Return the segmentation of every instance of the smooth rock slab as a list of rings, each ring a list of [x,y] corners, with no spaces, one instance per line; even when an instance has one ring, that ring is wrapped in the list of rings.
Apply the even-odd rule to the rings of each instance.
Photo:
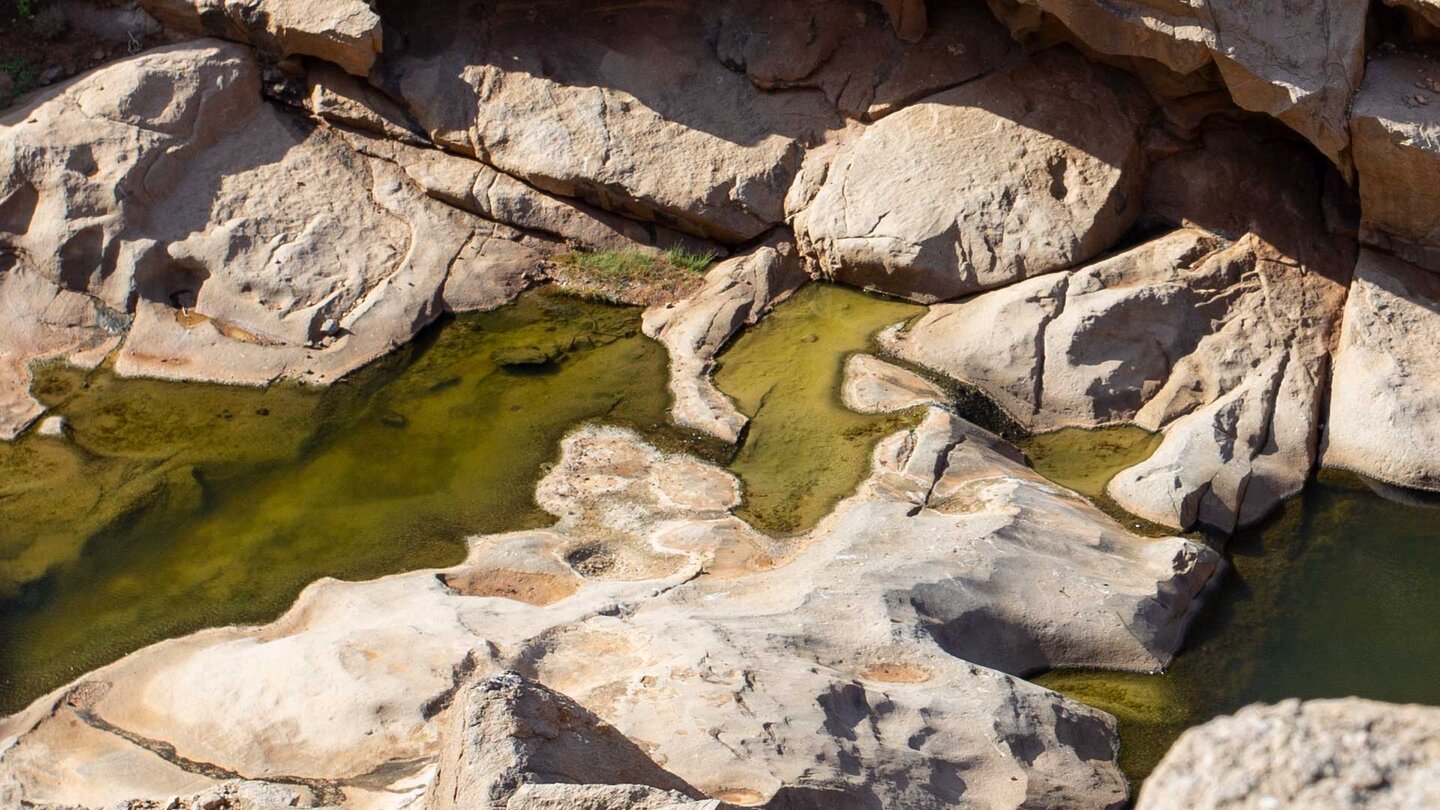
[[[1353,808],[1420,808],[1440,805],[1440,708],[1391,704],[1353,698],[1333,700],[1285,701],[1272,706],[1252,705],[1231,716],[1218,718],[1184,732],[1144,784],[1137,810],[1219,810],[1223,808],[1299,808],[1318,810],[1349,810]]]
[[[1440,358],[1435,349],[1440,336],[1440,276],[1375,251],[1363,250],[1347,302],[1336,355],[1323,460],[1326,465],[1351,470],[1391,484],[1440,491]]]
[[[915,372],[868,354],[856,354],[847,359],[842,389],[842,400],[847,407],[860,413],[891,413],[926,405],[943,404],[949,399],[941,388]]]
[[[1137,83],[1117,72],[1094,64],[1066,48],[1041,53],[1023,64],[924,99],[871,125],[834,148],[815,152],[787,201],[798,240],[824,275],[843,282],[923,302],[949,299],[1059,270],[1093,257],[1116,241],[1137,216],[1143,159],[1137,135],[1151,107]]]
[[[1198,592],[1219,560],[1212,550],[1179,538],[1152,540],[1132,536],[1080,498],[1025,469],[1016,450],[936,408],[921,427],[882,441],[871,480],[808,536],[775,542],[731,515],[741,496],[734,476],[690,457],[659,454],[627,431],[587,426],[565,440],[560,464],[542,481],[536,499],[560,519],[551,529],[477,538],[465,565],[356,583],[325,580],[310,586],[286,615],[268,626],[211,630],[151,646],[62,689],[0,724],[0,801],[99,804],[203,790],[210,777],[185,771],[184,762],[201,762],[281,785],[310,784],[356,808],[408,807],[439,779],[445,711],[468,679],[511,669],[567,696],[609,724],[667,772],[714,799],[745,804],[902,807],[1112,807],[1126,796],[1110,717],[1004,673],[1061,665],[1154,669],[1173,653]],[[580,584],[559,599],[518,601],[486,588],[495,569],[568,574]]]

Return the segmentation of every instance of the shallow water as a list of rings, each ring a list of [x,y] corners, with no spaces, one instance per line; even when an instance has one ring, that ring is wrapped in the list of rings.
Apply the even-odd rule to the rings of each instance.
[[[1146,776],[1183,729],[1251,703],[1286,699],[1360,696],[1390,702],[1440,703],[1440,528],[1440,510],[1385,500],[1354,475],[1324,470],[1301,497],[1286,503],[1273,518],[1232,538],[1227,553],[1232,565],[1196,620],[1183,651],[1165,674],[1157,676],[1087,671],[1056,671],[1034,680],[1118,716],[1120,722],[1122,769],[1137,782]]]
[[[843,406],[840,396],[845,361],[851,354],[873,348],[873,335],[883,328],[924,311],[919,305],[874,297],[852,289],[828,284],[809,284],[742,336],[720,356],[715,382],[751,420],[742,447],[730,467],[745,482],[746,500],[739,514],[761,529],[778,535],[806,531],[828,513],[839,500],[852,492],[868,472],[870,455],[877,440],[911,422],[912,415],[876,416],[856,413]]]
[[[269,620],[287,608],[304,585],[324,576],[358,579],[459,562],[467,535],[546,525],[552,520],[534,504],[533,489],[566,431],[588,420],[631,426],[662,447],[726,462],[746,481],[749,515],[783,514],[782,528],[804,528],[852,490],[867,472],[870,449],[896,419],[851,414],[839,404],[839,373],[846,355],[867,346],[873,332],[915,311],[915,307],[814,284],[740,339],[726,361],[725,384],[752,406],[770,389],[791,402],[761,409],[740,453],[670,424],[664,349],[639,333],[639,312],[539,290],[496,312],[464,316],[430,330],[411,344],[326,391],[285,384],[263,389],[128,379],[56,366],[37,369],[36,394],[70,423],[70,440],[28,435],[14,444],[0,443],[0,712],[14,711],[44,692],[148,643],[208,626]]]

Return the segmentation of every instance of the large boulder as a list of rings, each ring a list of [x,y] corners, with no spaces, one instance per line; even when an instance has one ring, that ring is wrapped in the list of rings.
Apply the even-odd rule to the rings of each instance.
[[[1326,465],[1347,469],[1396,485],[1440,491],[1440,361],[1433,347],[1440,336],[1440,276],[1381,253],[1368,250],[1362,252],[1349,295],[1335,359],[1323,460]]]
[[[175,0],[141,0],[142,7],[170,29],[198,36],[213,36],[252,45],[276,57],[309,56],[329,61],[354,74],[363,76],[369,72],[382,46],[381,19],[365,0]]]
[[[587,3],[503,4],[486,8],[456,0],[444,3],[381,3],[394,42],[372,77],[400,101],[438,144],[481,159],[550,193],[581,197],[602,208],[729,242],[749,241],[784,220],[783,200],[806,146],[839,121],[833,109],[819,92],[765,93],[720,61],[713,47],[709,4],[613,5]]]
[[[1315,810],[1343,810],[1366,807],[1420,808],[1440,805],[1440,708],[1398,705],[1353,698],[1333,700],[1287,701],[1271,706],[1253,705],[1231,716],[1217,718],[1184,733],[1146,781],[1138,802],[1138,810],[1218,810],[1222,808],[1311,808]]]
[[[1146,95],[1132,80],[1066,49],[1047,51],[1017,66],[926,98],[867,127],[835,149],[818,151],[790,196],[795,234],[826,276],[851,284],[925,302],[945,300],[1068,267],[1101,253],[1123,234],[1138,214],[1143,157],[1138,135],[1150,108]]]
[[[0,255],[7,256],[6,304],[16,316],[0,322],[6,413],[0,434],[13,435],[39,412],[28,396],[28,362],[49,355],[91,360],[85,353],[129,328],[116,368],[124,374],[259,384],[283,378],[329,383],[408,339],[445,309],[490,308],[511,299],[537,269],[550,244],[430,198],[392,162],[361,154],[337,134],[261,100],[259,69],[248,49],[207,39],[144,52],[45,92],[9,114],[0,159]]]
[[[1364,71],[1364,46],[1368,3],[1351,0],[1324,0],[1300,4],[1257,3],[1246,0],[1193,0],[1181,3],[1161,0],[990,0],[991,5],[1019,36],[1042,29],[1047,17],[1056,19],[1083,44],[1105,55],[1153,60],[1179,74],[1191,74],[1213,64],[1236,104],[1247,110],[1273,115],[1304,136],[1340,167],[1348,166],[1347,110]]]
[[[942,410],[933,409],[920,427],[883,440],[862,490],[807,536],[775,541],[730,514],[741,498],[736,479],[692,457],[661,454],[627,431],[593,426],[571,434],[536,497],[559,521],[548,529],[477,538],[463,565],[354,583],[325,580],[308,587],[292,610],[269,626],[214,629],[149,647],[44,698],[0,725],[0,801],[89,805],[199,791],[231,772],[282,784],[317,786],[325,803],[388,808],[475,791],[480,800],[513,790],[510,807],[564,806],[579,794],[603,808],[621,790],[646,802],[696,794],[738,804],[798,807],[1114,807],[1126,796],[1111,718],[1009,674],[1064,664],[1154,670],[1168,659],[1218,556],[1192,541],[1134,537],[1079,497],[1059,490],[1024,466],[1016,450]],[[512,670],[570,699],[502,677],[493,694],[466,688],[471,679]]]
[[[1440,204],[1440,65],[1428,55],[1388,50],[1369,61],[1363,86],[1354,101],[1351,122],[1355,164],[1358,172],[1361,203],[1361,239],[1430,269],[1440,271],[1440,224],[1432,214]]]

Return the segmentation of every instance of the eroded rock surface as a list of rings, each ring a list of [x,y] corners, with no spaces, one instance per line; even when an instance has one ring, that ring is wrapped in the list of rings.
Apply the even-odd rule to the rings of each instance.
[[[1432,213],[1440,204],[1440,65],[1429,55],[1393,51],[1381,54],[1369,62],[1363,86],[1354,101],[1351,124],[1361,200],[1361,239],[1430,269],[1440,271],[1440,224]]]
[[[868,354],[856,354],[847,359],[842,390],[842,399],[846,406],[860,413],[890,413],[924,405],[945,403],[949,398],[940,387],[915,372]]]
[[[1178,810],[1263,807],[1300,807],[1327,810],[1367,807],[1428,807],[1440,802],[1440,785],[1436,779],[1440,761],[1440,709],[1348,698],[1335,700],[1285,701],[1272,706],[1254,705],[1185,732],[1146,781],[1137,806],[1142,810]]]
[[[1362,252],[1347,302],[1335,361],[1324,462],[1397,485],[1440,491],[1440,362],[1434,347],[1440,328],[1440,276],[1369,249]]]
[[[1019,36],[1040,30],[1050,14],[1084,44],[1103,54],[1153,60],[1180,74],[1191,74],[1213,64],[1235,103],[1244,109],[1273,115],[1304,136],[1340,166],[1348,165],[1347,111],[1365,68],[1364,53],[1367,3],[1350,0],[1326,0],[1295,5],[1256,3],[1245,0],[1194,0],[1182,3],[1149,0],[990,0],[991,5]]]
[[[670,390],[673,396],[672,416],[677,424],[699,430],[731,443],[736,442],[748,420],[729,398],[716,387],[711,379],[715,358],[730,339],[746,325],[756,323],[773,306],[807,281],[793,242],[778,234],[753,252],[724,261],[708,272],[703,286],[682,301],[647,309],[642,323],[645,334],[665,344],[670,356]]]
[[[638,785],[744,804],[936,808],[955,805],[1111,807],[1125,798],[1110,718],[1008,674],[1059,664],[1154,669],[1173,653],[1197,592],[1218,563],[1214,551],[1179,538],[1152,540],[1131,536],[1079,497],[1059,489],[1024,467],[1012,447],[936,408],[919,428],[882,441],[869,482],[808,536],[780,542],[762,536],[729,513],[740,499],[734,477],[690,457],[661,455],[624,430],[590,427],[573,434],[536,497],[560,518],[554,528],[475,539],[465,565],[359,583],[325,580],[310,586],[287,615],[265,627],[210,630],[146,648],[59,691],[0,724],[0,800],[85,805],[194,793],[236,776],[316,791],[321,801],[359,808],[404,806],[445,781],[444,772],[477,748],[442,744],[441,735],[488,730],[486,697],[462,689],[471,678],[511,669],[573,699],[618,733],[604,732],[646,776],[620,776]],[[485,741],[510,759],[539,756],[566,732],[552,723],[558,735]],[[548,598],[509,599],[507,571],[550,582]],[[640,753],[680,781],[666,782],[637,757]]]
[[[333,132],[261,100],[259,70],[248,48],[201,40],[146,52],[52,89],[6,115],[5,150],[0,168],[0,252],[6,256],[6,305],[15,316],[4,321],[6,417],[0,432],[12,436],[39,413],[28,394],[25,364],[38,357],[84,355],[129,328],[116,365],[122,374],[249,383],[289,378],[328,383],[409,339],[444,309],[488,309],[512,299],[534,274],[548,245],[498,223],[466,214],[425,195],[394,164],[358,153]]]
[[[141,6],[171,30],[202,36],[213,36],[249,44],[278,57],[309,56],[327,60],[354,74],[363,76],[369,72],[382,46],[381,19],[365,0],[142,0]]]
[[[1138,134],[1151,106],[1137,84],[1121,74],[1089,62],[1067,48],[1045,52],[1020,65],[921,100],[811,158],[789,201],[797,236],[824,275],[843,282],[925,302],[948,299],[1055,271],[1093,257],[1116,241],[1138,214],[1143,160]]]

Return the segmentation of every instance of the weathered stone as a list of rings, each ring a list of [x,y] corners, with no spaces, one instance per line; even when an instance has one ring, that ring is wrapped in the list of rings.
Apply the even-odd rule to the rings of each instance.
[[[918,42],[925,36],[927,29],[927,9],[925,0],[876,0],[889,16],[895,32],[900,39],[910,42]]]
[[[1335,700],[1285,701],[1272,706],[1254,705],[1184,732],[1145,783],[1138,804],[1139,810],[1207,810],[1223,808],[1312,808],[1316,810],[1343,810],[1366,807],[1419,808],[1440,804],[1440,709],[1348,698]]]
[[[1244,109],[1273,115],[1304,136],[1340,167],[1348,166],[1347,110],[1365,69],[1364,50],[1367,3],[1350,0],[1328,0],[1297,5],[1256,3],[1245,0],[1192,0],[1183,4],[1161,0],[990,0],[992,8],[1021,36],[1040,28],[1043,14],[1053,15],[1085,45],[1103,54],[1153,60],[1181,74],[1190,74],[1213,62],[1236,104]]]
[[[867,354],[856,354],[847,360],[842,390],[842,399],[847,407],[862,413],[891,413],[925,405],[946,403],[948,397],[940,387],[914,372]]]
[[[838,121],[832,109],[818,93],[764,93],[720,62],[711,44],[708,4],[598,6],[590,3],[507,4],[477,16],[456,3],[382,5],[387,25],[404,44],[387,53],[377,77],[439,144],[476,157],[551,194],[582,197],[599,207],[727,242],[742,242],[760,235],[784,219],[783,198],[800,163],[802,148]]]
[[[298,774],[367,807],[411,806],[466,758],[438,739],[450,704],[472,719],[460,734],[489,729],[487,709],[459,690],[468,679],[509,669],[569,696],[639,748],[603,732],[635,768],[613,778],[670,788],[636,753],[711,798],[749,805],[938,808],[956,805],[1112,807],[1126,796],[1111,718],[1004,673],[1064,665],[1154,669],[1173,653],[1197,593],[1218,561],[1212,550],[1179,538],[1149,540],[1130,535],[1079,497],[1059,490],[1022,465],[1018,452],[942,410],[932,409],[923,426],[882,441],[869,482],[808,536],[780,542],[762,536],[730,514],[741,494],[733,476],[690,457],[661,455],[627,431],[588,426],[564,440],[561,461],[539,486],[538,503],[559,516],[553,528],[475,539],[469,561],[453,570],[414,572],[361,583],[325,580],[308,587],[290,613],[266,627],[215,629],[145,648],[0,723],[0,800],[92,804],[175,793],[177,769],[155,752],[279,782]],[[543,606],[478,589],[462,593],[447,582],[479,584],[492,564],[513,570],[566,570],[583,585]],[[553,756],[581,771],[607,760],[575,761],[562,728],[541,729],[547,710],[521,713],[540,738],[483,736],[485,750],[535,762]],[[190,774],[192,792],[209,779]]]
[[[615,806],[626,808],[645,802],[652,791],[673,804],[701,798],[697,790],[653,762],[637,745],[575,701],[510,671],[463,686],[453,711],[456,716],[445,719],[436,779],[426,795],[426,810],[482,810],[547,806],[555,797],[545,797],[546,788],[572,788],[576,786],[613,786],[639,790],[625,790],[626,798],[637,802]],[[584,796],[572,792],[568,798],[578,807]]]
[[[1418,16],[1430,25],[1440,27],[1440,3],[1435,0],[1385,0],[1386,5],[1402,9]]]
[[[144,9],[169,28],[193,35],[213,36],[253,45],[279,57],[302,55],[327,60],[356,75],[368,74],[382,46],[381,19],[364,0],[169,0],[140,0]]]
[[[1440,361],[1434,348],[1440,337],[1440,276],[1374,251],[1362,251],[1347,301],[1332,380],[1328,425],[1323,460],[1326,465],[1348,469],[1388,483],[1407,487],[1440,490]]]
[[[1354,157],[1359,179],[1361,202],[1361,239],[1431,270],[1440,271],[1440,224],[1432,213],[1440,204],[1440,63],[1426,55],[1390,51],[1370,60],[1363,85],[1354,102],[1351,121]]]
[[[700,430],[728,442],[735,443],[748,420],[725,394],[717,389],[710,378],[716,356],[728,341],[746,325],[755,323],[776,304],[807,281],[794,245],[780,234],[752,252],[722,262],[707,273],[704,285],[681,302],[648,308],[641,323],[645,334],[665,344],[670,356],[670,390],[673,397],[672,418],[679,425]]]
[[[994,70],[1019,50],[1004,28],[980,2],[943,3],[930,11],[928,33],[913,45],[879,31],[883,25],[876,10],[862,0],[802,0],[780,4],[757,0],[730,0],[712,5],[719,25],[715,51],[726,64],[745,71],[754,84],[765,89],[819,88],[844,116],[867,121],[884,116],[920,98],[979,77]]]
[[[926,302],[952,298],[1065,268],[1094,256],[1117,240],[1139,212],[1139,183],[1143,160],[1138,134],[1150,104],[1136,83],[1115,71],[1092,64],[1067,48],[1042,53],[1024,64],[929,97],[870,126],[837,149],[817,152],[789,198],[797,237],[824,274],[844,282]]]
[[[546,245],[523,241],[519,233],[427,198],[395,165],[357,153],[341,137],[262,101],[258,67],[245,47],[203,40],[141,53],[44,93],[9,116],[0,175],[0,252],[17,270],[5,273],[6,303],[18,316],[3,321],[5,433],[12,434],[40,412],[25,392],[29,378],[24,366],[38,357],[83,355],[130,327],[115,367],[122,374],[249,383],[285,378],[330,382],[407,340],[445,309],[490,308],[508,301],[537,273]]]

